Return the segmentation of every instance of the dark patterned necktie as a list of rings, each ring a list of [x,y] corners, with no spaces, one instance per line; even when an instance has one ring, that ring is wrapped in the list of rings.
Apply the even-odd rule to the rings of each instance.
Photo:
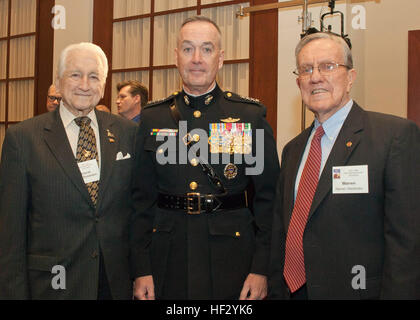
[[[290,222],[286,239],[285,261],[284,270],[284,277],[291,292],[295,292],[306,283],[306,277],[304,260],[303,241],[303,235],[307,221],[308,216],[318,183],[322,155],[321,144],[321,139],[324,134],[323,126],[319,126],[316,131],[312,141],[308,157],[304,167],[302,175],[299,184],[297,195]]]
[[[95,159],[99,162],[96,145],[96,140],[95,135],[93,129],[90,125],[91,119],[85,116],[83,117],[79,117],[75,119],[75,123],[80,127],[77,146],[77,152],[76,156],[77,162],[82,162]],[[95,182],[86,183],[87,188],[92,201],[96,206],[98,194],[99,186],[99,181],[93,181]]]

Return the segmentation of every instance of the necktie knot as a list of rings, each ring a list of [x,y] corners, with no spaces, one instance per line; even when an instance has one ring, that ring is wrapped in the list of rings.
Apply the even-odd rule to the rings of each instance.
[[[314,139],[319,139],[317,140],[321,139],[324,134],[325,133],[323,128],[321,124],[317,129],[314,136]]]
[[[75,118],[75,120],[74,120],[76,124],[80,127],[84,125],[85,126],[89,126],[91,121],[91,119],[90,118],[86,116],[82,116],[82,117]]]

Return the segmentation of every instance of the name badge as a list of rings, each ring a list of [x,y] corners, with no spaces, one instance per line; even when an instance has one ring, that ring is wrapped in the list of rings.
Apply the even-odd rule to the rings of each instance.
[[[96,159],[86,161],[82,162],[78,162],[79,169],[82,175],[83,179],[86,184],[89,183],[94,182],[99,180],[100,176],[99,168]]]
[[[368,165],[361,165],[357,166],[348,166],[332,167],[332,186],[333,194],[348,194],[369,193],[368,178]]]

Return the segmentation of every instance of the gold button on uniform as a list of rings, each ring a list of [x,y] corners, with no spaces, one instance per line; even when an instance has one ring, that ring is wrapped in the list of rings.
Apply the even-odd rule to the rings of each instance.
[[[201,112],[197,110],[196,111],[195,110],[193,114],[195,118],[200,118],[201,116]]]
[[[191,165],[195,167],[196,166],[197,166],[199,162],[197,158],[193,158],[193,160],[192,158],[190,162],[191,164]]]
[[[232,97],[232,93],[228,92],[227,95],[227,97]]]
[[[200,136],[198,134],[194,134],[193,137],[193,141],[198,142],[200,140]]]
[[[198,188],[198,184],[195,182],[191,182],[190,185],[189,184],[191,190],[196,190]]]

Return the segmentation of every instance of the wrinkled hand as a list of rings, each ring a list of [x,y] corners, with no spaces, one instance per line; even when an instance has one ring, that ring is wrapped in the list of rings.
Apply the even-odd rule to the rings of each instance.
[[[155,300],[154,286],[153,277],[150,275],[146,276],[139,277],[135,279],[133,293],[134,297],[140,300]]]
[[[244,283],[242,290],[240,294],[239,300],[260,300],[264,299],[267,295],[267,278],[266,276],[250,273],[247,277]]]

